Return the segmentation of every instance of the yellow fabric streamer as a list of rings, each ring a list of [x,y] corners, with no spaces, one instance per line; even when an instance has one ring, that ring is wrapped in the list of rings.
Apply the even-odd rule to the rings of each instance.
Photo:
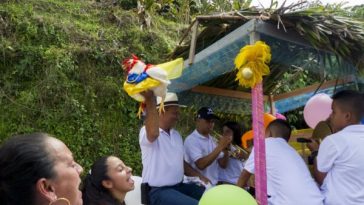
[[[157,67],[159,67],[164,70],[168,73],[168,79],[174,79],[180,77],[182,73],[183,67],[183,58],[179,58],[162,64],[157,65]]]
[[[234,62],[235,66],[238,71],[236,76],[236,80],[238,80],[241,86],[250,87],[254,87],[258,83],[262,82],[262,76],[270,74],[269,66],[267,65],[271,59],[270,47],[262,41],[258,41],[253,45],[248,45],[242,48],[239,53],[236,57]]]
[[[127,83],[125,80],[124,85],[124,89],[128,94],[128,95],[132,97],[139,102],[144,102],[144,98],[140,93],[149,89],[152,88],[159,86],[161,83],[161,82],[152,78],[148,78],[137,84],[133,84]],[[142,103],[141,103],[138,110],[137,115],[140,119],[143,111],[143,107]]]
[[[125,81],[123,86],[125,91],[127,92],[129,96],[131,96],[136,100],[140,102],[143,102],[144,100],[143,96],[142,98],[137,97],[142,95],[138,94],[151,88],[153,88],[159,86],[161,82],[152,78],[148,78],[137,84],[132,84],[128,83]]]

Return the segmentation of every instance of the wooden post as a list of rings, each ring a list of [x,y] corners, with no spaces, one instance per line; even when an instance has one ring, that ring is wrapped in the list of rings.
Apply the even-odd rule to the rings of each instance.
[[[195,51],[197,38],[198,28],[199,21],[197,19],[192,27],[192,36],[190,48],[189,55],[189,65],[193,64],[194,63]]]
[[[274,97],[271,93],[269,96],[269,100],[270,112],[274,117],[276,113],[277,112],[275,106]]]

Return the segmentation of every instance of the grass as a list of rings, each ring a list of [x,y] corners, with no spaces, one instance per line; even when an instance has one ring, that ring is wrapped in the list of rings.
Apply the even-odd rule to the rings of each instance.
[[[135,174],[141,174],[141,159],[138,141],[138,133],[141,122],[136,116],[138,104],[134,101],[122,90],[123,74],[120,65],[120,61],[134,53],[148,63],[161,63],[166,61],[168,55],[175,46],[185,26],[156,16],[152,16],[152,28],[140,30],[137,13],[133,10],[124,10],[120,7],[92,1],[81,0],[77,1],[59,0],[29,0],[20,2],[14,1],[8,1],[0,4],[0,142],[15,134],[41,131],[53,134],[64,141],[74,153],[77,160],[88,170],[93,161],[103,155],[115,155],[121,157],[125,163],[133,167]]]

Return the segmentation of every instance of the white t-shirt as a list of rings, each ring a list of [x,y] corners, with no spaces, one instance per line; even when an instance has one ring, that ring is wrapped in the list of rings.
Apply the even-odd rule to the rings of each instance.
[[[212,185],[216,185],[218,181],[218,169],[219,165],[217,160],[218,159],[222,157],[223,157],[223,153],[221,152],[217,159],[216,160],[215,160],[208,166],[203,170],[201,170],[196,166],[195,162],[199,159],[204,157],[211,153],[216,147],[217,146],[212,138],[212,136],[206,137],[199,134],[197,130],[195,130],[186,138],[184,144],[185,154],[185,158],[186,162],[190,164],[192,167],[201,173],[210,180]]]
[[[140,131],[139,138],[140,148],[141,146],[143,168],[142,175],[143,183],[147,182],[151,186],[158,187],[175,185],[176,184],[182,182],[184,174],[183,145],[183,141],[181,136],[176,130],[172,129],[170,131],[170,135],[162,129],[159,129],[160,133],[159,137],[152,143],[147,139],[146,133],[145,126],[143,126]]]
[[[242,162],[242,161],[232,157],[229,157],[229,159],[227,167],[224,169],[219,166],[219,172],[218,181],[220,181],[227,182],[232,184],[236,184],[242,171],[244,167],[244,162]],[[233,151],[236,149],[233,147],[231,147],[231,150]]]
[[[267,182],[267,186],[268,202],[269,205],[323,205],[323,197],[317,185],[310,174],[308,169],[302,158],[298,154],[283,138],[265,138],[266,148],[266,160]],[[253,174],[254,172],[254,148],[245,164],[244,169]]]
[[[326,137],[320,145],[317,161],[318,170],[327,174],[321,187],[322,192],[325,198],[324,203],[327,205],[355,205],[364,204],[364,125],[353,125],[345,128],[341,131]]]

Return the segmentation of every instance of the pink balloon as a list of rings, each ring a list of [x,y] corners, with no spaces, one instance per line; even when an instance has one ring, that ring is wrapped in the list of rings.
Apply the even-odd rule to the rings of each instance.
[[[310,98],[306,104],[303,111],[305,121],[309,127],[313,128],[321,121],[323,121],[327,119],[330,115],[332,111],[331,107],[332,101],[331,97],[328,95],[323,93],[319,93]]]

